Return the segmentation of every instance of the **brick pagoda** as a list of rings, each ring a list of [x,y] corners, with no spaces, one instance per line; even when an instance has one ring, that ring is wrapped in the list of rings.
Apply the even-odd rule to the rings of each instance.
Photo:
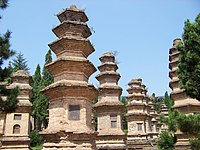
[[[95,149],[95,141],[96,133],[93,131],[91,123],[92,106],[91,102],[97,95],[97,91],[93,85],[89,85],[88,82],[89,77],[97,70],[93,65],[87,58],[94,50],[93,46],[87,38],[91,35],[90,30],[86,23],[88,19],[83,10],[75,8],[77,7],[73,5],[69,8],[64,10],[57,15],[57,16],[61,23],[52,30],[59,39],[49,44],[50,49],[56,54],[57,58],[56,60],[46,66],[49,71],[53,74],[55,82],[41,91],[48,97],[49,101],[49,124],[46,130],[43,131],[42,134],[44,136],[45,140],[43,147],[44,150],[65,149],[79,149],[90,150]]]
[[[128,130],[127,141],[127,145],[128,149],[132,150],[133,149],[140,149],[149,146],[147,140],[147,135],[148,137],[147,130],[149,124],[150,126],[150,123],[146,124],[146,121],[150,119],[148,119],[149,116],[147,110],[148,110],[147,107],[148,107],[145,99],[146,94],[145,96],[144,88],[142,85],[142,79],[134,79],[129,82],[129,87],[127,90],[129,94],[127,98],[128,98],[127,113]]]
[[[2,146],[0,149],[5,150],[29,150],[30,139],[29,136],[30,131],[31,127],[30,120],[30,115],[32,111],[31,107],[32,105],[30,101],[29,101],[32,95],[32,87],[29,85],[32,80],[28,73],[26,71],[22,70],[17,70],[19,71],[15,72],[11,75],[12,82],[13,83],[8,86],[7,85],[7,89],[13,89],[17,87],[19,88],[20,92],[17,98],[19,100],[17,109],[12,113],[6,113],[5,117],[5,121],[3,126],[4,130],[2,138]]]
[[[120,78],[120,74],[116,72],[118,68],[117,64],[115,62],[115,58],[112,53],[108,52],[103,54],[100,58],[101,63],[103,63],[97,68],[101,71],[100,72],[96,77],[100,84],[99,90],[98,101],[94,106],[95,109],[98,115],[98,131],[99,133],[96,142],[98,149],[116,149],[114,150],[126,149],[125,140],[125,135],[123,131],[122,130],[122,124],[121,120],[122,120],[121,116],[124,109],[124,105],[120,102],[120,98],[122,91],[121,87],[118,86],[118,82]]]
[[[190,114],[199,113],[200,109],[200,103],[198,100],[190,98],[191,97],[187,96],[184,90],[180,88],[179,84],[179,80],[177,72],[179,61],[179,57],[180,53],[177,49],[176,47],[179,42],[181,42],[181,39],[178,38],[173,41],[173,46],[169,51],[169,59],[170,63],[169,65],[170,71],[169,76],[171,79],[169,85],[172,90],[171,94],[170,95],[171,99],[174,101],[174,105],[173,107],[186,114]],[[189,138],[187,135],[183,134],[179,131],[176,133],[178,140],[175,146],[175,149],[185,150],[190,148],[190,145],[188,139]]]

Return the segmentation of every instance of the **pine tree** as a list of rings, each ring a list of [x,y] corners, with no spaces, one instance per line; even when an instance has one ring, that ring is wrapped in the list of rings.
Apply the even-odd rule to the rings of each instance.
[[[33,93],[34,91],[33,98],[33,115],[35,116],[37,124],[37,130],[40,130],[41,128],[42,123],[45,128],[46,128],[48,123],[47,124],[47,119],[46,119],[48,115],[48,101],[47,97],[43,95],[40,91],[43,88],[47,86],[53,82],[53,78],[52,74],[48,71],[46,67],[44,66],[42,74],[42,76],[41,77],[41,73],[39,65],[38,66],[35,73],[33,77],[34,84],[33,85]],[[52,58],[51,51],[50,49],[45,56],[45,65],[51,62],[52,62]]]
[[[37,111],[37,106],[38,106],[37,104],[39,100],[40,96],[41,84],[41,71],[39,63],[36,68],[35,72],[33,76],[33,82],[32,86],[33,90],[33,96],[31,100],[31,101],[33,104],[33,109],[32,114],[34,118],[34,128],[37,130],[39,130],[38,127],[39,122],[37,118],[38,118],[37,115],[38,114]]]
[[[45,65],[44,65],[42,75],[43,75],[42,78],[42,85],[45,87],[49,85],[53,82],[53,77],[51,73],[47,70],[46,66],[45,66],[46,65],[52,62],[52,57],[51,50],[48,50],[47,54],[45,55]]]
[[[6,84],[5,81],[11,74],[11,68],[8,67],[2,68],[2,64],[3,64],[5,60],[7,60],[16,53],[14,51],[10,49],[10,43],[11,33],[12,32],[8,31],[3,35],[0,35],[0,81],[1,83],[4,82],[4,84],[1,84],[0,87],[0,109],[1,111],[10,112],[14,111],[17,107],[18,100],[17,97],[19,93],[19,89],[17,88],[10,90],[6,89],[7,82]],[[4,9],[7,7],[8,3],[8,1],[6,0],[0,0],[0,9]],[[6,101],[5,98],[3,101],[2,96],[6,97]]]
[[[42,80],[41,73],[41,69],[39,63],[36,68],[35,72],[33,76],[33,84],[32,85],[33,89],[33,93],[32,102],[34,102],[37,97],[38,92],[39,94],[41,83],[41,78]]]
[[[178,43],[177,48],[180,52],[180,57],[179,59],[180,61],[178,75],[179,73],[180,84],[181,88],[185,89],[186,93],[191,97],[200,100],[200,14],[198,14],[196,18],[194,23],[191,23],[188,19],[185,23],[183,36],[182,34],[183,42],[183,44]]]
[[[53,84],[53,76],[47,69],[45,65],[46,65],[52,62],[52,57],[51,50],[48,50],[47,54],[45,56],[45,63],[43,68],[42,77],[42,88],[47,86],[51,84],[52,82]],[[43,106],[40,109],[40,116],[42,117],[42,121],[45,128],[46,128],[48,124],[47,120],[48,114],[49,116],[48,111],[48,98],[42,94],[40,104],[41,102]]]
[[[127,127],[128,129],[126,116],[127,112],[127,106],[128,102],[127,98],[122,96],[120,100],[124,105],[124,110],[122,114],[122,127],[125,133],[127,132]]]
[[[19,70],[26,70],[24,71],[29,72],[29,67],[27,66],[27,62],[28,62],[24,57],[22,53],[21,52],[17,54],[15,58],[16,59],[13,59],[12,63],[13,71],[15,72]]]

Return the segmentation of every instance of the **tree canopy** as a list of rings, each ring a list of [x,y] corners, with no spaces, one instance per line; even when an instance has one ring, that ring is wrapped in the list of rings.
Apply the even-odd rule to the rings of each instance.
[[[182,34],[183,42],[183,44],[178,43],[177,48],[180,52],[180,56],[179,61],[180,61],[178,73],[179,74],[180,84],[181,88],[185,89],[186,93],[191,97],[200,100],[200,14],[198,14],[194,22],[192,24],[188,19],[185,23],[183,36]]]
[[[15,54],[15,50],[14,52],[10,47],[10,43],[11,33],[12,32],[8,31],[5,34],[1,35],[0,36],[0,83],[1,81],[0,88],[0,96],[1,94],[0,101],[0,111],[11,112],[16,110],[18,101],[17,97],[19,93],[19,89],[18,88],[12,89],[6,89],[6,85],[8,84],[6,81],[10,76],[12,72],[12,71],[10,67],[5,67],[3,68],[2,66],[4,62],[5,61]],[[8,5],[8,1],[6,0],[0,0],[0,9],[5,9]]]
[[[24,56],[20,51],[18,54],[17,52],[15,59],[13,59],[12,64],[13,70],[14,72],[20,70],[26,70],[24,71],[29,72],[29,68],[27,64],[28,61],[24,58]]]

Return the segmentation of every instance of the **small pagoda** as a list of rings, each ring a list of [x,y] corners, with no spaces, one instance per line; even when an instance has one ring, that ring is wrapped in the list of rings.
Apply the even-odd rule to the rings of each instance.
[[[71,149],[69,150],[78,149],[91,150],[96,149],[95,144],[96,132],[93,130],[91,122],[92,117],[92,100],[96,98],[97,94],[97,91],[94,86],[88,84],[88,78],[97,70],[94,66],[87,58],[94,50],[93,46],[87,38],[91,35],[90,30],[86,23],[88,19],[83,10],[78,9],[75,5],[71,5],[70,8],[65,9],[57,15],[57,16],[61,23],[52,30],[59,39],[49,44],[50,49],[56,54],[57,58],[56,60],[46,66],[49,71],[53,74],[54,78],[54,83],[43,89],[42,92],[48,97],[49,101],[49,123],[47,129],[43,130],[41,134],[42,134],[45,139],[45,143],[43,145],[43,150],[66,149]]]
[[[20,101],[17,104],[17,109],[12,113],[6,113],[5,118],[4,127],[4,131],[2,139],[2,146],[0,149],[5,150],[12,150],[10,149],[19,150],[29,150],[30,148],[29,149],[30,140],[29,135],[31,127],[30,121],[30,117],[32,110],[32,105],[30,101],[29,101],[32,95],[32,88],[30,85],[32,79],[26,71],[22,70],[18,70],[17,72],[14,72],[11,76],[12,83],[8,86],[5,88],[9,89],[13,89],[17,87],[18,87],[20,91],[18,97],[16,98]]]
[[[154,105],[151,98],[147,95],[147,91],[148,92],[146,87],[142,82],[141,86],[143,90],[142,94],[144,95],[143,102],[145,105],[145,111],[147,114],[147,116],[145,122],[145,131],[147,134],[147,140],[148,138],[150,142],[151,141],[154,145],[155,144],[155,140],[158,136],[157,127],[157,114],[155,110]]]
[[[151,127],[146,127],[150,125],[149,119],[148,108],[145,97],[144,87],[142,83],[142,79],[138,78],[140,79],[134,79],[129,82],[129,87],[127,90],[129,94],[127,97],[128,99],[127,111],[127,116],[126,116],[128,124],[127,146],[130,149],[139,149],[150,146],[149,145],[149,143],[147,141],[147,136],[148,136],[147,132],[147,128],[151,129],[149,128]]]
[[[98,91],[99,91],[98,100],[98,101],[94,106],[98,116],[98,134],[99,132],[96,142],[98,150],[99,149],[109,149],[109,150],[113,149],[117,150],[126,149],[125,140],[125,135],[123,131],[122,130],[122,121],[121,123],[122,118],[121,117],[124,110],[124,105],[120,102],[120,98],[122,91],[121,87],[119,87],[118,82],[120,78],[120,74],[116,72],[118,68],[117,64],[115,62],[115,58],[113,54],[109,52],[103,54],[100,58],[101,63],[103,63],[97,68],[101,71],[100,72],[96,77],[100,84]]]
[[[172,90],[171,94],[170,95],[171,99],[174,101],[174,105],[173,108],[178,110],[186,114],[190,114],[199,113],[200,109],[200,103],[199,101],[188,96],[187,96],[185,91],[183,90],[185,89],[181,89],[179,85],[179,80],[177,72],[178,68],[180,52],[176,49],[177,44],[181,42],[181,39],[177,38],[173,40],[173,46],[169,51],[169,62],[170,60],[169,67],[170,71],[169,76],[171,80],[169,84],[169,85]],[[178,139],[176,145],[175,144],[175,149],[186,150],[186,149],[190,149],[190,145],[188,139],[189,137],[179,131],[176,134]]]

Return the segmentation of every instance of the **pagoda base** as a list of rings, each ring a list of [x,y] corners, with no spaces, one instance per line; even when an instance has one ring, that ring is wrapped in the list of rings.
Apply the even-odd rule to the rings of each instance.
[[[179,131],[176,132],[177,140],[177,141],[175,145],[175,150],[186,150],[191,149],[191,144],[190,146],[189,138],[192,138],[190,136],[183,133]]]
[[[149,147],[153,147],[154,146],[151,142],[151,141],[146,139],[140,138],[142,139],[138,138],[132,137],[134,138],[130,137],[127,137],[127,146],[128,150],[130,150],[141,149],[141,150],[146,148]]]
[[[26,135],[25,137],[21,136],[4,136],[6,137],[2,137],[2,145],[1,149],[4,150],[30,150],[30,146],[29,148],[30,142],[30,137],[29,139]]]
[[[108,135],[104,134],[99,134],[96,141],[97,148],[98,150],[102,149],[117,150],[125,150],[126,148],[126,138],[125,134],[106,134]]]
[[[71,132],[59,131],[61,132],[53,133],[41,133],[45,140],[45,142],[43,145],[43,150],[61,150],[66,149],[75,150],[79,149],[90,150],[96,150],[96,145],[95,140],[97,133],[93,132],[89,133],[79,133]]]

